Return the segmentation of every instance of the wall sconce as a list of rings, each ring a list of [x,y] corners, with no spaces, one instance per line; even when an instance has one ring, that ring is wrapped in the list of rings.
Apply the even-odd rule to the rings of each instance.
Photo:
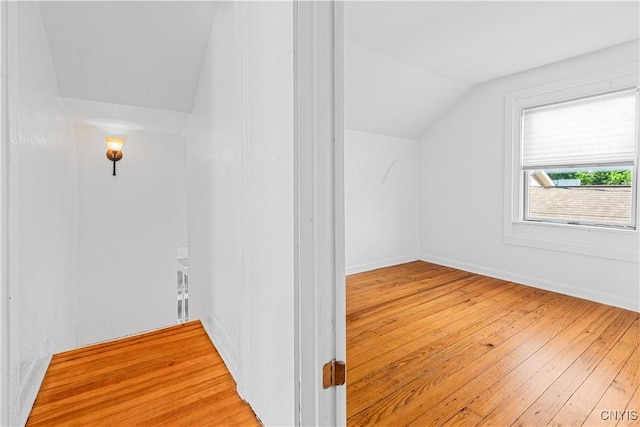
[[[142,130],[143,126],[137,123],[116,119],[91,119],[86,121],[90,125],[98,128],[108,134],[115,135],[121,135],[129,132]],[[125,142],[124,138],[106,137],[107,149],[106,155],[109,160],[113,162],[113,171],[112,175],[116,177],[116,162],[123,158],[122,148]]]
[[[122,159],[123,155],[122,150],[125,140],[121,138],[105,137],[108,149],[106,153],[107,158],[113,162],[113,171],[112,175],[116,177],[116,162]]]

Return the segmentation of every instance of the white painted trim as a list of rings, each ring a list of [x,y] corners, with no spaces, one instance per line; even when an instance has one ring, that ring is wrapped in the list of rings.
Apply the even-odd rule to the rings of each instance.
[[[372,262],[347,267],[345,271],[347,276],[348,275],[354,274],[358,273],[401,264],[418,260],[421,258],[416,254],[407,255],[379,260]]]
[[[342,41],[341,19],[336,20],[336,2],[293,2],[294,94],[294,291],[295,363],[294,378],[296,414],[295,425],[346,425],[346,395],[345,386],[322,389],[321,368],[325,362],[346,356],[346,344],[336,340],[345,338],[345,331],[338,333],[337,329],[345,329],[345,300],[338,301],[339,296],[344,294],[344,289],[337,289],[344,282],[344,222],[343,175],[342,128],[338,130],[336,123],[342,124],[342,108],[338,104],[336,96],[341,96],[341,60],[335,62],[335,55],[341,51],[335,46]]]
[[[640,230],[623,230],[610,228],[523,221],[522,195],[523,183],[521,170],[520,137],[520,112],[525,107],[623,89],[638,85],[638,62],[630,62],[609,69],[509,92],[505,96],[504,107],[504,146],[503,241],[506,245],[517,245],[638,263]],[[634,207],[637,216],[639,211]]]
[[[230,354],[230,352],[225,350],[234,349],[233,340],[228,338],[230,335],[222,325],[210,316],[206,316],[208,317],[201,322],[210,340],[220,355],[225,365],[231,374],[237,386],[238,370],[237,365],[233,362],[238,360],[237,353],[236,355]],[[218,334],[214,332],[218,330],[222,332]],[[219,342],[219,346],[215,344]]]
[[[51,355],[33,364],[32,367],[31,372],[25,375],[25,383],[21,384],[20,405],[18,411],[17,417],[13,417],[14,420],[18,420],[22,423],[26,423],[43,381],[48,368],[52,359],[52,355]]]
[[[613,294],[584,289],[558,282],[546,280],[540,278],[487,267],[423,253],[420,256],[420,260],[482,275],[512,282],[520,284],[575,297],[639,312],[640,308],[637,301],[629,301]]]
[[[639,264],[639,231],[625,230],[601,229],[577,225],[573,226],[560,224],[542,223],[514,222],[511,226],[511,234],[503,236],[503,242],[508,245],[514,245],[589,256],[596,258],[609,259]]]
[[[8,213],[9,165],[8,158],[9,154],[8,79],[8,1],[2,0],[0,4],[0,425],[10,425],[9,402],[10,398],[9,353],[9,278]]]
[[[334,172],[334,221],[335,295],[334,306],[336,353],[336,359],[346,361],[346,285],[345,264],[346,260],[345,207],[344,132],[344,2],[334,2],[333,25],[333,80],[334,126],[334,140],[335,144],[333,164]],[[347,416],[346,395],[346,386],[336,388],[336,415],[337,425],[346,425]]]
[[[240,118],[241,146],[240,150],[241,168],[241,189],[242,193],[241,212],[241,245],[243,253],[240,262],[241,279],[239,285],[239,293],[240,313],[238,321],[239,344],[238,353],[240,360],[236,380],[238,394],[245,400],[249,401],[248,391],[250,387],[249,367],[251,338],[248,331],[249,320],[249,296],[246,283],[246,249],[248,245],[247,233],[248,225],[248,212],[247,207],[249,202],[248,179],[248,168],[249,140],[248,136],[249,110],[248,104],[249,88],[247,73],[247,48],[248,30],[246,22],[247,18],[247,7],[246,2],[236,2],[234,6],[240,9],[235,11],[236,24],[240,29],[240,110]]]

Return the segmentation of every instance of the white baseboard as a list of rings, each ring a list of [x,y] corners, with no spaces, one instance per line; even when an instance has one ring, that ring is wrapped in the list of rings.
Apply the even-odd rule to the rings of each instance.
[[[50,353],[46,358],[36,361],[31,369],[31,372],[27,374],[21,388],[20,396],[18,400],[14,405],[11,423],[17,425],[25,425],[29,416],[34,403],[43,381],[47,370],[52,359],[52,355]]]
[[[238,383],[238,375],[239,373],[237,368],[238,354],[237,349],[233,342],[229,339],[229,335],[224,327],[218,322],[210,316],[208,316],[201,322],[206,332],[222,359],[237,385]]]
[[[630,301],[617,295],[577,287],[557,282],[526,275],[511,272],[482,266],[427,254],[421,254],[420,259],[424,261],[446,266],[482,275],[496,278],[520,284],[567,295],[625,309],[637,312],[640,312],[640,302],[636,301]]]
[[[380,260],[348,267],[345,270],[345,274],[349,275],[372,270],[380,268],[387,267],[400,264],[419,260],[419,255],[415,254],[413,255],[408,255]]]

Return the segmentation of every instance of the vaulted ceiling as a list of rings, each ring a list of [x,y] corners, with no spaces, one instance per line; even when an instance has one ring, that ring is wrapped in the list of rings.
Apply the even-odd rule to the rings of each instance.
[[[61,2],[41,2],[41,8],[61,96],[143,107],[190,112],[198,81],[217,3],[210,2],[152,1],[65,1]]]
[[[639,38],[638,1],[421,1],[406,2],[396,1],[346,1],[345,6],[345,121],[347,128],[413,138],[417,137],[472,86],[495,78],[544,65]],[[160,123],[169,123],[167,111],[178,121],[185,119],[191,110],[218,2],[201,1],[42,1],[41,9],[58,81],[59,92],[74,117],[95,117],[106,111],[114,118],[151,117],[159,110]]]
[[[345,2],[345,123],[348,128],[412,138],[417,137],[470,88],[480,83],[638,39],[640,35],[639,1],[471,1]]]
[[[59,93],[75,122],[82,122],[88,118],[103,117],[135,121],[144,125],[146,130],[162,133],[180,133],[190,112],[202,69],[205,51],[218,3],[206,1],[42,1],[40,5],[57,78]]]

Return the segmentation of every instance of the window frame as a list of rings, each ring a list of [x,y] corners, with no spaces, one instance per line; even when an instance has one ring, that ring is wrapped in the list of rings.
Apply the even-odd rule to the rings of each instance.
[[[598,225],[583,223],[576,224],[566,222],[527,220],[524,201],[528,183],[524,180],[525,172],[522,166],[522,111],[527,108],[546,105],[613,92],[632,89],[638,90],[639,82],[638,62],[634,62],[596,73],[507,93],[505,97],[505,181],[504,204],[504,243],[509,244],[602,257],[639,263],[638,256],[639,251],[638,188],[638,167],[639,135],[638,124],[640,120],[636,120],[636,143],[632,179],[633,196],[632,203],[632,222],[636,227],[605,227]]]
[[[636,142],[634,152],[634,156],[631,161],[608,163],[604,161],[592,161],[558,165],[557,163],[541,164],[534,168],[525,166],[520,161],[520,172],[522,176],[523,190],[520,195],[523,212],[522,221],[548,222],[571,225],[582,225],[596,227],[606,227],[635,230],[637,226],[637,215],[636,210],[638,189],[636,177],[638,167],[636,159],[638,151],[638,113],[640,109],[638,105],[639,97],[638,89],[635,85],[624,89],[610,90],[592,95],[569,99],[560,100],[549,104],[526,106],[520,105],[529,102],[517,103],[513,106],[517,109],[513,116],[520,114],[520,130],[519,135],[520,152],[524,151],[525,142],[522,130],[526,110],[539,109],[580,101],[605,97],[610,95],[631,93],[635,99],[636,109],[635,133],[634,138]],[[572,169],[588,170],[590,168],[608,168],[615,169],[617,165],[622,168],[630,168],[632,172],[630,224],[620,224],[583,220],[576,218],[563,220],[563,219],[539,217],[532,216],[529,208],[531,204],[530,199],[531,189],[529,183],[529,174],[537,170]]]

